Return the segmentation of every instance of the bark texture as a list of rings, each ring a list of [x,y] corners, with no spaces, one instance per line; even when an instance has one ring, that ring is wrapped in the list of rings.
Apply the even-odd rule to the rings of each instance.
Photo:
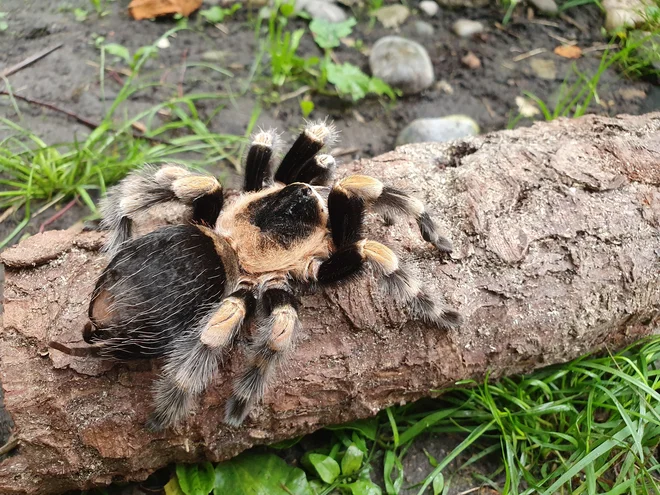
[[[451,257],[442,257],[422,241],[414,225],[406,222],[387,228],[376,217],[369,219],[369,235],[396,248],[412,264],[425,284],[465,315],[465,325],[457,332],[440,331],[411,321],[381,295],[371,279],[305,298],[301,315],[304,325],[294,357],[242,428],[226,428],[221,421],[232,378],[242,361],[240,345],[187,424],[179,430],[152,435],[142,427],[151,408],[149,388],[159,366],[154,362],[116,365],[67,356],[47,349],[47,341],[79,343],[92,285],[107,261],[98,251],[104,234],[73,229],[33,236],[1,255],[6,268],[4,327],[0,337],[0,377],[18,445],[0,464],[0,493],[55,493],[118,481],[142,479],[158,468],[174,461],[223,460],[249,447],[300,435],[328,425],[366,417],[389,405],[414,400],[461,379],[483,377],[488,369],[499,375],[525,372],[605,347],[616,348],[658,330],[660,319],[660,113],[636,117],[590,117],[539,124],[534,127],[486,135],[458,143],[409,145],[372,160],[362,160],[342,167],[341,174],[367,173],[422,197],[455,248]]]

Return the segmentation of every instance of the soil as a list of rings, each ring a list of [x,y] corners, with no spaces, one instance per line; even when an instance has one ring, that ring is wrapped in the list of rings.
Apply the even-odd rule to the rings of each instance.
[[[409,5],[414,12],[396,34],[418,41],[427,48],[434,65],[437,81],[445,81],[418,95],[401,98],[394,104],[369,98],[356,105],[337,98],[312,96],[316,107],[311,118],[331,117],[341,132],[341,148],[356,150],[342,157],[344,163],[360,157],[371,157],[392,150],[399,130],[416,118],[464,114],[473,118],[485,132],[506,128],[517,112],[515,98],[527,90],[548,102],[557,96],[565,76],[572,73],[573,63],[583,74],[595,74],[607,40],[601,33],[603,14],[594,4],[568,10],[570,17],[544,18],[530,16],[527,7],[520,6],[507,27],[497,27],[504,14],[499,6],[452,10],[442,9],[435,18],[427,18],[415,10],[416,2]],[[94,43],[95,36],[104,36],[107,42],[122,44],[132,52],[156,39],[175,24],[173,20],[133,22],[127,14],[127,1],[101,2],[108,15],[98,16],[88,0],[53,1],[3,0],[1,10],[7,13],[8,30],[0,33],[0,72],[44,49],[62,43],[62,47],[36,63],[8,77],[14,93],[51,103],[94,121],[100,121],[121,86],[114,76],[105,74],[103,98],[99,81],[99,52]],[[202,61],[205,52],[218,52],[220,66],[230,67],[235,77],[227,78],[200,67],[187,67],[182,86],[184,93],[225,91],[239,94],[249,75],[258,46],[253,29],[258,10],[244,7],[219,29],[194,14],[190,20],[192,30],[177,33],[169,48],[162,49],[158,58],[147,63],[147,73],[163,84],[138,94],[117,115],[132,115],[172,96],[180,82],[182,64]],[[612,69],[603,74],[598,89],[599,102],[593,101],[590,111],[607,115],[645,113],[660,109],[660,89],[650,81],[628,80]],[[20,118],[7,97],[0,97],[0,115],[21,124],[49,143],[83,140],[90,130],[60,113],[19,102]],[[237,97],[210,121],[211,131],[244,135],[257,100],[252,91]],[[406,471],[414,484],[431,470],[423,448],[439,459],[456,443],[451,439],[431,436],[415,444],[406,459]],[[257,124],[263,127],[274,126],[285,132],[295,132],[302,120],[298,97],[282,103],[263,107]],[[381,37],[394,32],[370,21],[362,9],[354,11],[359,21],[352,36],[369,48]],[[459,17],[479,20],[487,26],[487,32],[470,39],[459,39],[450,28]],[[583,49],[595,48],[576,61],[562,58],[552,52],[562,39],[574,40]],[[368,57],[356,49],[343,45],[334,51],[340,61],[353,63],[368,73]],[[75,205],[47,228],[66,228],[90,213],[81,205]],[[539,78],[530,63],[538,58],[555,62],[556,76],[549,79]],[[266,64],[252,83],[252,89],[270,93]],[[433,25],[436,33],[429,39],[417,34],[414,23],[421,19]],[[0,223],[0,240],[22,219],[21,211]],[[307,34],[299,52],[306,56],[321,54]],[[37,233],[42,222],[58,210],[54,209],[29,224],[24,234]],[[468,68],[460,61],[470,51],[482,62],[479,69]],[[86,21],[77,22],[72,11],[77,7],[89,11]],[[202,114],[211,115],[218,103],[199,103]],[[229,186],[238,183],[230,168],[221,164],[217,167],[229,175]],[[303,27],[305,20],[292,21],[290,28]],[[473,485],[457,483],[455,489],[461,491]],[[137,487],[126,488],[124,493],[138,493]],[[523,58],[533,50],[539,54]],[[285,93],[297,89],[287,86]]]

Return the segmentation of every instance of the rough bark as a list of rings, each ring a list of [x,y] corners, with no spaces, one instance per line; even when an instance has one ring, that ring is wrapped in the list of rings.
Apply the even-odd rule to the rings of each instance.
[[[118,481],[143,479],[154,470],[174,461],[223,460],[249,447],[311,432],[326,425],[366,417],[389,405],[414,400],[461,379],[483,377],[488,369],[499,375],[525,372],[605,347],[616,348],[657,330],[660,319],[660,113],[637,117],[588,117],[573,121],[561,120],[515,131],[495,133],[456,143],[406,146],[372,160],[363,160],[344,166],[341,173],[368,173],[422,197],[456,249],[450,258],[444,258],[422,242],[413,224],[404,223],[391,228],[371,217],[369,234],[390,244],[410,260],[425,283],[463,313],[466,322],[459,332],[444,332],[413,322],[382,297],[371,279],[305,298],[302,318],[305,328],[292,360],[244,426],[235,430],[220,423],[232,376],[242,361],[240,347],[186,425],[177,431],[151,434],[142,427],[150,409],[149,389],[159,364],[152,361],[119,366],[48,351],[47,341],[79,342],[90,291],[106,260],[98,251],[103,234],[70,230],[36,235],[2,254],[6,269],[4,329],[0,335],[0,377],[19,446],[0,463],[0,493],[54,493]]]

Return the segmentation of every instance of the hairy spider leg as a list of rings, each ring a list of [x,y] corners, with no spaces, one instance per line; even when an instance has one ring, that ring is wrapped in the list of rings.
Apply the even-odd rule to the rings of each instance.
[[[298,302],[288,287],[267,288],[258,300],[259,311],[258,327],[255,335],[248,348],[248,364],[234,382],[233,394],[226,405],[225,422],[236,427],[242,423],[253,405],[261,400],[268,382],[273,376],[279,364],[284,360],[293,348],[294,339],[301,326],[298,317]]]
[[[378,179],[363,175],[351,175],[340,181],[337,186],[349,194],[363,198],[367,207],[383,215],[388,223],[393,222],[396,217],[402,215],[414,218],[418,225],[423,239],[433,245],[442,252],[452,252],[451,241],[439,234],[437,226],[426,210],[425,205],[419,200],[396,188],[384,185]]]
[[[282,160],[275,174],[275,180],[285,184],[290,184],[294,182],[301,182],[298,177],[304,169],[310,166],[309,160],[313,158],[323,148],[332,144],[336,137],[336,131],[333,125],[322,122],[308,123]]]
[[[161,376],[154,385],[155,410],[148,422],[149,429],[158,430],[175,425],[185,418],[194,406],[195,400],[209,385],[217,373],[219,361],[223,353],[232,343],[241,329],[254,313],[255,301],[251,290],[243,288],[232,293],[209,312],[199,325],[184,333],[175,340],[171,350],[166,357]]]
[[[336,161],[330,154],[321,154],[313,157],[306,161],[294,177],[294,182],[300,182],[318,186],[328,186],[333,180],[336,167]]]
[[[195,173],[179,166],[167,165],[160,168],[148,165],[139,171],[131,173],[118,184],[109,190],[108,194],[101,204],[102,221],[101,228],[110,230],[111,235],[104,249],[114,254],[122,243],[131,238],[135,214],[161,203],[177,200],[192,208],[192,221],[213,227],[222,208],[223,202],[222,186],[214,177]]]
[[[261,190],[264,186],[264,181],[268,181],[272,180],[271,171],[271,165],[274,155],[279,143],[279,139],[277,134],[274,130],[264,131],[262,130],[253,136],[251,144],[246,155],[245,168],[245,173],[243,189],[248,192]]]
[[[421,284],[399,260],[395,253],[383,244],[363,238],[362,225],[366,204],[378,199],[382,192],[382,184],[371,177],[363,176],[350,176],[337,184],[330,193],[328,200],[328,208],[333,241],[338,250],[318,266],[315,279],[322,285],[332,284],[359,276],[366,266],[370,265],[380,279],[382,288],[398,303],[409,308],[414,318],[433,323],[442,328],[455,328],[461,321],[458,313],[434,301],[423,288]]]

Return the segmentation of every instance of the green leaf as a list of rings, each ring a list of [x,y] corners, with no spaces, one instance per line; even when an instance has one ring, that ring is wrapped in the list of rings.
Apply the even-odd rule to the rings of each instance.
[[[126,63],[130,64],[131,60],[129,50],[125,46],[115,43],[111,43],[104,45],[104,49],[106,53],[116,56],[123,59]]]
[[[340,466],[332,457],[317,453],[306,453],[300,461],[325,482],[329,484],[333,483],[340,473]]]
[[[345,21],[337,23],[333,23],[328,21],[316,18],[310,22],[309,27],[318,46],[324,49],[329,49],[338,47],[340,44],[340,39],[350,35],[353,27],[357,24],[356,18],[350,18]]]
[[[75,8],[73,12],[74,14],[75,20],[78,22],[84,22],[87,18],[87,14],[88,14],[86,10],[81,8]]]
[[[228,8],[223,8],[219,6],[214,6],[208,9],[200,11],[200,15],[204,17],[208,22],[215,24],[223,22],[226,16],[230,16],[242,7],[237,3]]]
[[[293,15],[295,11],[295,2],[286,2],[288,3],[283,3],[280,7],[280,12],[283,16],[288,18],[289,17]]]
[[[215,470],[215,480],[214,495],[225,495],[239,493],[254,495],[315,495],[308,483],[305,473],[301,469],[290,466],[281,458],[273,454],[259,454],[245,453],[231,460],[218,464]]]
[[[304,118],[307,118],[311,113],[314,109],[314,105],[313,101],[309,100],[301,100],[300,103],[300,107]]]
[[[212,491],[214,486],[215,474],[213,466],[210,462],[205,462],[200,464],[186,465],[176,465],[177,478],[181,489],[185,495],[207,495]]]
[[[379,486],[375,484],[369,480],[359,480],[353,483],[341,486],[344,488],[349,488],[351,495],[382,495],[382,491]]]
[[[354,101],[360,100],[366,96],[370,82],[370,78],[357,67],[349,63],[345,63],[341,65],[331,63],[327,63],[327,73],[328,81],[336,87],[338,93],[351,96]]]
[[[432,485],[433,493],[435,495],[440,495],[442,492],[444,488],[444,477],[443,475],[440,471],[433,479]]]
[[[400,460],[393,450],[389,450],[385,452],[384,469],[384,479],[386,491],[388,495],[396,495],[400,492],[404,479],[404,470]],[[397,478],[392,482],[391,476],[395,466],[397,470]]]
[[[351,444],[347,449],[341,461],[341,471],[343,475],[347,476],[352,474],[358,471],[361,467],[364,454],[355,444]]]
[[[173,477],[164,487],[165,495],[185,495],[181,489],[176,477]]]

